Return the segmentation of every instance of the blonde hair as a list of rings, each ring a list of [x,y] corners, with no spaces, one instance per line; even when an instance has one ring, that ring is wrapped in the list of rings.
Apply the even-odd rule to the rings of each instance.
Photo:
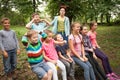
[[[71,33],[73,29],[73,26],[74,28],[76,24],[81,24],[79,22],[75,22],[71,24]]]

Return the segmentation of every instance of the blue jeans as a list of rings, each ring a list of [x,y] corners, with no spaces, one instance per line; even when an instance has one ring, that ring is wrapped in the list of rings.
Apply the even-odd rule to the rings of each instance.
[[[50,70],[50,67],[45,63],[47,62],[42,61],[44,62],[41,62],[37,64],[31,65],[31,69],[38,77],[38,78],[42,79],[46,73]]]
[[[77,64],[84,69],[84,76],[85,80],[96,80],[95,77],[95,75],[93,69],[91,65],[88,61],[86,62],[81,61],[80,59],[74,56],[72,56],[73,59],[76,64]]]
[[[17,54],[16,49],[12,49],[12,50],[5,51],[8,53],[8,58],[5,58],[3,55],[3,59],[4,69],[5,73],[7,74],[11,72],[16,68],[17,62]]]

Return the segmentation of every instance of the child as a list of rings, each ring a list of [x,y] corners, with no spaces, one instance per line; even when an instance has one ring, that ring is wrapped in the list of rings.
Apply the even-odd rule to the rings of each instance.
[[[81,30],[80,31],[82,35],[84,44],[85,51],[86,53],[86,57],[87,57],[89,62],[90,62],[93,67],[93,69],[95,73],[97,79],[100,80],[106,80],[107,79],[106,75],[102,72],[102,70],[99,65],[97,61],[94,59],[98,59],[97,58],[93,50],[92,45],[88,36],[87,35],[88,30],[86,26],[84,24],[82,27],[81,25]]]
[[[62,76],[63,80],[67,80],[66,73],[66,69],[63,63],[59,60],[58,59],[57,50],[56,52],[54,44],[61,44],[66,43],[64,41],[60,42],[58,42],[53,39],[52,38],[53,35],[51,31],[47,30],[44,32],[47,34],[47,38],[44,40],[43,45],[42,47],[45,53],[44,52],[44,57],[47,62],[48,65],[52,68],[53,72],[53,80],[58,80],[57,71],[56,66],[58,66],[62,71]]]
[[[31,67],[32,71],[36,74],[37,74],[38,77],[43,80],[51,80],[52,75],[52,71],[49,66],[45,63],[43,55],[42,45],[41,41],[38,37],[38,33],[36,31],[32,30],[28,31],[26,36],[23,36],[22,41],[23,45],[26,46],[27,56],[28,54],[28,61]],[[45,38],[46,36],[47,35],[43,33],[41,34],[42,38]],[[28,41],[29,39],[29,43]]]
[[[85,55],[84,49],[82,41],[82,37],[79,32],[80,30],[80,24],[76,22],[71,25],[71,31],[72,29],[71,33],[70,37],[69,35],[68,41],[70,48],[72,56],[71,54],[71,56],[76,64],[77,64],[84,69],[84,76],[85,80],[96,80],[95,77],[93,69],[91,65]]]
[[[100,46],[98,44],[96,38],[97,32],[96,34],[97,24],[96,22],[91,22],[90,25],[90,32],[89,30],[88,35],[93,46],[94,51],[97,57],[101,59],[102,60],[102,64],[107,77],[111,80],[116,80],[116,78],[120,79],[119,76],[116,75],[112,70],[109,63],[108,57],[100,50]]]
[[[47,20],[43,19],[40,19],[39,14],[38,13],[34,13],[33,15],[32,13],[32,19],[26,26],[27,30],[28,29],[34,30],[39,32],[40,30],[41,32],[43,31],[48,28],[46,27],[48,23],[49,24],[50,24]]]
[[[20,52],[19,44],[17,39],[16,34],[13,30],[10,29],[10,20],[7,18],[3,18],[1,21],[1,22],[3,26],[3,30],[0,31],[0,50],[1,48],[3,55],[2,53],[3,57],[3,61],[5,74],[6,74],[8,79],[12,80],[12,77],[15,77],[13,76],[15,73],[15,71],[14,71],[16,67],[17,63],[17,54],[21,53]]]
[[[71,58],[68,48],[69,50],[68,45],[67,43],[63,44],[56,45],[56,49],[58,54],[59,54],[60,60],[60,62],[61,60],[66,67],[68,77],[69,75],[70,80],[75,80],[74,75],[74,63],[72,58]],[[63,41],[63,38],[61,34],[58,34],[55,36],[55,40],[59,42]]]

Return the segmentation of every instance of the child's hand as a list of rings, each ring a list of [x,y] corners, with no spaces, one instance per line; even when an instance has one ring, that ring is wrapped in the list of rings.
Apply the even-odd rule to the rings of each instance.
[[[88,59],[86,56],[83,56],[83,58],[85,62],[89,60]]]
[[[93,52],[93,49],[89,49],[90,52]]]
[[[53,60],[51,62],[56,65],[57,63],[57,61]]]
[[[65,41],[64,39],[64,43],[67,43],[66,39]]]
[[[20,54],[20,49],[18,49],[17,52],[17,54]]]
[[[83,60],[81,61],[85,62],[84,58],[81,57],[80,60]]]
[[[96,57],[95,53],[93,53],[93,57],[96,59],[97,59],[97,55]]]
[[[5,50],[3,53],[3,56],[6,58],[8,58],[8,54]]]

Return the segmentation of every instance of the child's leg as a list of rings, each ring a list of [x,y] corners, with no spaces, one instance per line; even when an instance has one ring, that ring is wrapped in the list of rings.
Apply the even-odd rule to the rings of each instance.
[[[89,66],[87,64],[76,57],[74,56],[72,56],[72,57],[76,64],[77,64],[84,69],[84,76],[85,80],[90,80],[90,79]]]
[[[89,53],[89,54],[85,56],[89,59],[88,60],[92,66],[96,77],[98,80],[103,80],[103,78],[99,72],[100,71],[96,68],[100,66],[98,64],[97,67],[94,61],[93,55],[91,56],[89,56],[93,53]]]
[[[52,76],[52,70],[46,62],[45,63],[44,62],[42,66],[43,68],[47,73],[47,75],[48,79],[46,80],[51,80]]]
[[[101,68],[99,64],[96,59],[94,59],[92,54],[90,54],[90,56],[92,60],[93,64],[94,63],[97,70],[103,78],[103,79],[107,79],[106,75],[105,74]]]
[[[92,66],[89,62],[88,60],[87,62],[85,62],[89,67],[89,71],[91,80],[96,80],[94,72]]]
[[[10,55],[9,51],[7,51],[8,55],[8,58],[5,58],[3,55],[3,60],[4,70],[6,74],[9,73],[10,73],[11,66],[10,61]]]
[[[17,63],[17,53],[16,49],[12,49],[14,50],[11,50],[11,56],[9,57],[11,57],[10,61],[11,65],[11,72],[15,70]]]
[[[66,71],[66,69],[63,63],[59,60],[57,60],[57,66],[62,70],[62,74],[63,80],[67,80]]]
[[[62,61],[66,68],[67,74],[67,76],[71,76],[69,77],[74,78],[74,67],[75,63],[74,62],[70,63],[67,61],[63,59],[60,59],[60,61]]]
[[[67,76],[71,76],[69,75],[70,73],[70,63],[67,61],[63,59],[60,59],[61,62],[62,60],[62,62],[65,66],[66,68]]]
[[[41,64],[36,64],[38,65],[33,65],[32,64],[31,69],[39,78],[39,79],[46,80],[48,79],[47,73],[46,72],[42,66]]]
[[[93,51],[95,51],[96,56],[102,60],[102,64],[106,74],[112,73],[112,70],[109,63],[108,58],[104,53],[97,48]]]
[[[53,80],[58,80],[57,70],[55,64],[51,63],[52,62],[47,62],[48,66],[49,65],[53,72]]]

